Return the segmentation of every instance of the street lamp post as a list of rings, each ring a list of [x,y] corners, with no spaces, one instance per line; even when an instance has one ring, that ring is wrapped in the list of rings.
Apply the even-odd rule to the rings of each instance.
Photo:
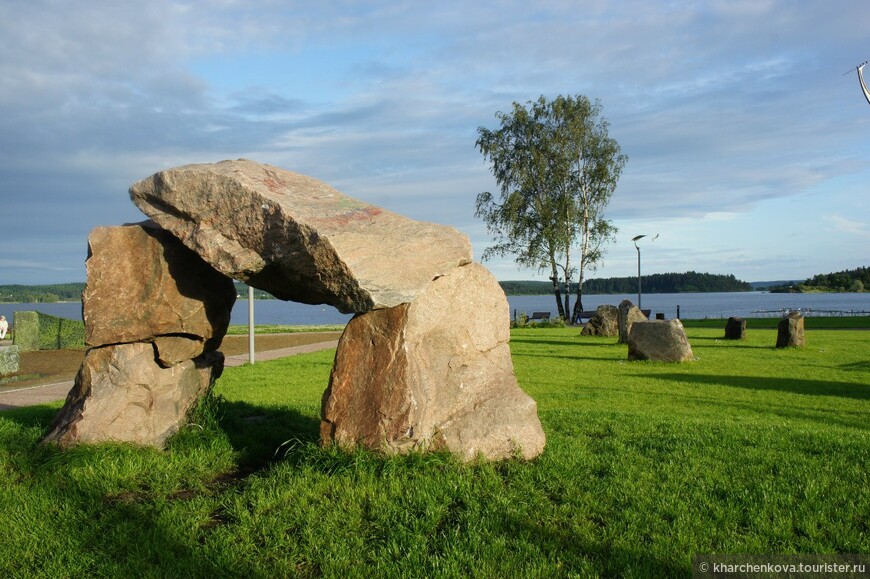
[[[638,309],[642,309],[641,306],[641,255],[640,248],[637,244],[637,241],[642,238],[647,237],[646,233],[641,235],[635,236],[632,240],[634,243],[638,256],[638,275],[637,273],[638,281],[637,287],[638,293],[638,301],[637,305]],[[653,242],[658,236],[658,233],[652,239]]]

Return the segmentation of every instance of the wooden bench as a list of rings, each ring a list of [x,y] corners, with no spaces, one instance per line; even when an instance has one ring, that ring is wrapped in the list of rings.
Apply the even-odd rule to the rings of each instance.
[[[587,319],[590,319],[595,315],[596,315],[597,311],[582,311],[578,314],[577,318],[581,323],[583,319],[589,320]]]
[[[550,312],[533,312],[528,321],[536,321],[534,320],[543,321],[549,321],[550,317],[551,317]]]

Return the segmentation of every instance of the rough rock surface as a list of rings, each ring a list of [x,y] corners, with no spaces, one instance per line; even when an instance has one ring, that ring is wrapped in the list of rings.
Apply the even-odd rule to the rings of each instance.
[[[346,196],[319,180],[245,159],[211,164],[189,165],[163,171],[134,184],[129,191],[133,202],[146,214],[217,269],[233,279],[243,280],[282,299],[312,304],[327,303],[346,313],[362,312],[412,301],[432,280],[472,260],[469,238],[449,227],[415,221]]]
[[[805,347],[804,317],[798,312],[790,312],[790,314],[779,322],[777,335],[776,348],[801,347]]]
[[[731,340],[744,340],[746,337],[746,320],[739,317],[729,317],[725,327],[725,333],[724,338]]]
[[[186,353],[184,359],[192,359],[204,351],[216,349],[226,332],[236,294],[232,280],[216,271],[166,231],[159,229],[152,222],[124,226],[95,228],[89,236],[89,255],[86,262],[87,283],[82,297],[86,344],[95,346],[153,340],[157,336],[182,336],[198,344]]]
[[[618,307],[619,311],[618,319],[619,335],[618,343],[628,343],[632,324],[637,321],[646,321],[647,317],[631,301],[626,299],[621,302]]]
[[[509,351],[509,307],[499,284],[483,266],[472,264],[456,269],[432,282],[410,303],[355,316],[349,324],[340,341],[328,389],[323,395],[321,433],[322,441],[347,447],[361,445],[389,452],[445,448],[467,461],[480,455],[488,459],[505,459],[517,453],[527,459],[539,455],[546,441],[537,415],[536,402],[518,388]]]
[[[603,336],[616,336],[619,332],[619,309],[611,305],[601,305],[596,309],[596,313],[583,328],[580,335]]]
[[[212,352],[169,368],[163,368],[157,363],[153,344],[142,342],[90,349],[88,352],[64,407],[56,417],[45,440],[66,446],[82,443],[117,441],[162,447],[167,439],[183,425],[187,414],[198,398],[211,387],[223,369],[223,354]]]
[[[20,363],[20,347],[13,345],[9,346],[0,346],[0,376],[11,374],[13,374],[19,371]]]
[[[632,324],[628,344],[628,360],[650,360],[668,362],[679,362],[691,360],[693,356],[692,350],[685,333],[682,323],[677,319],[666,321],[637,321]]]

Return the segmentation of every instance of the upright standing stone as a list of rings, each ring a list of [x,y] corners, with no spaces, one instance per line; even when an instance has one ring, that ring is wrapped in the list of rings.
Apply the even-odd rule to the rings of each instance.
[[[778,330],[776,348],[801,347],[805,347],[804,318],[798,311],[791,311],[789,315],[780,321],[778,325]]]
[[[468,461],[478,457],[497,459],[512,457],[515,452],[528,459],[541,454],[546,440],[536,412],[536,402],[518,388],[509,351],[509,307],[499,284],[483,266],[471,263],[433,281],[413,302],[356,316],[348,325],[340,341],[329,387],[323,397],[321,432],[322,441],[348,447],[359,445],[389,452],[405,452],[415,449],[446,449]]]
[[[316,179],[245,159],[211,164],[190,165],[162,171],[130,187],[131,200],[146,214],[225,275],[264,290],[281,299],[313,304],[329,303],[344,313],[359,313],[409,302],[432,280],[472,261],[470,240],[451,227],[415,221],[349,197]]]
[[[183,425],[188,412],[200,397],[213,385],[223,368],[223,355],[219,352],[210,352],[194,360],[189,360],[169,368],[163,368],[156,362],[153,344],[139,342],[89,350],[63,409],[56,417],[45,440],[67,446],[82,443],[117,441],[160,447]]]
[[[730,340],[744,340],[746,336],[746,320],[739,317],[729,317],[728,321],[726,322],[724,338]]]
[[[631,327],[634,322],[639,321],[646,321],[647,317],[631,301],[626,299],[619,304],[618,327],[619,325],[619,338],[618,343],[628,343]]]
[[[231,280],[218,272],[166,231],[149,222],[115,227],[97,227],[88,237],[87,282],[82,298],[86,344],[94,346],[155,340],[159,336],[183,337],[198,345],[191,345],[184,359],[192,359],[204,351],[216,349],[226,332],[237,292]]]
[[[115,440],[159,447],[184,424],[188,412],[200,396],[210,388],[223,369],[223,355],[216,351],[227,329],[235,296],[233,281],[216,271],[167,232],[149,222],[129,226],[97,228],[90,234],[86,289],[83,293],[83,312],[86,341],[90,346],[65,404],[57,415],[45,440],[65,445]]]

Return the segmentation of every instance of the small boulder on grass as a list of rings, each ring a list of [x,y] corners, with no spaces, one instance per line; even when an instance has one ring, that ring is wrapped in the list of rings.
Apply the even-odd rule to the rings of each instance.
[[[804,318],[799,312],[790,312],[788,316],[779,322],[778,329],[776,348],[801,347],[805,347]]]
[[[616,336],[619,332],[619,325],[618,321],[619,311],[617,307],[610,305],[602,305],[597,308],[596,313],[583,328],[580,335],[587,336]]]
[[[669,321],[650,320],[646,321],[637,321],[632,324],[628,342],[628,360],[648,360],[668,362],[681,362],[693,359],[693,353],[682,324],[677,318]]]
[[[746,337],[746,320],[739,317],[729,317],[725,327],[725,334],[724,338],[730,340],[744,340]]]

